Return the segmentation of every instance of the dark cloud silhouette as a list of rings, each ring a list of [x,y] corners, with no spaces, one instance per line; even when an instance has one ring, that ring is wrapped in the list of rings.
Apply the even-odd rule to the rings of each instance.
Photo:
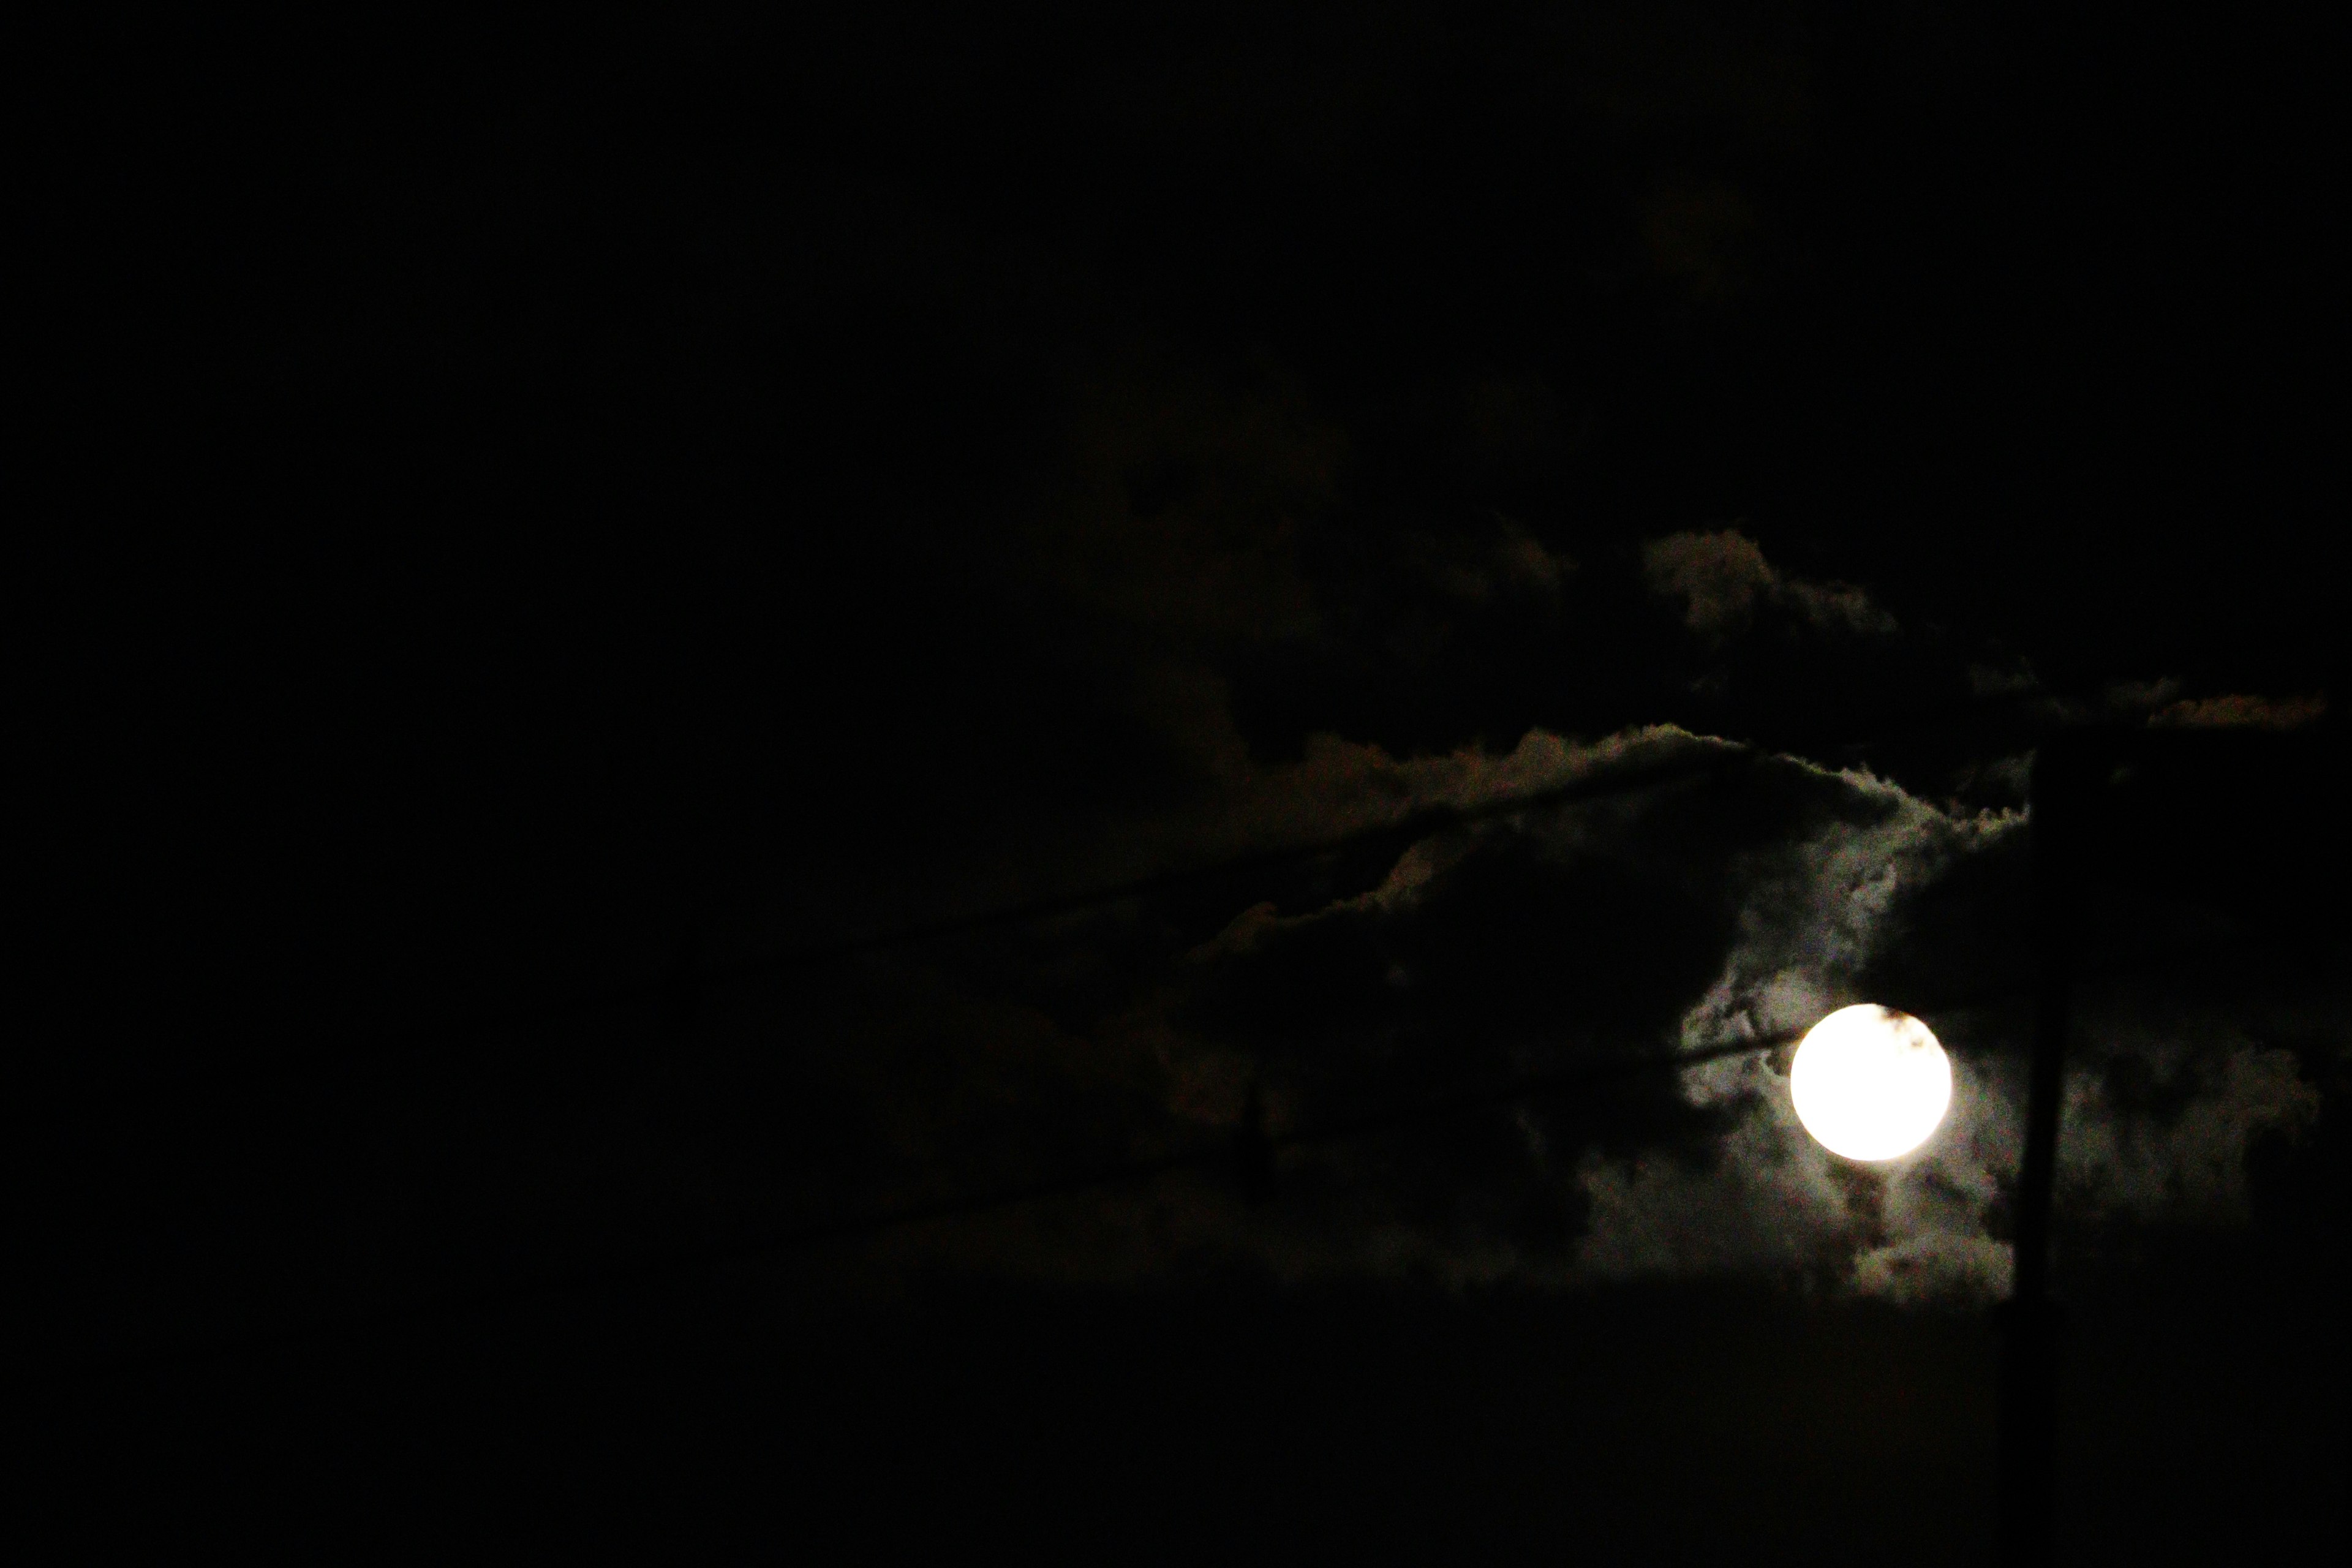
[[[1735,529],[1713,532],[1681,532],[1645,543],[1643,552],[1643,574],[1654,592],[1681,600],[1685,626],[1713,643],[1747,630],[1760,605],[1775,606],[1813,628],[1883,635],[1896,630],[1895,618],[1873,604],[1861,589],[1849,585],[1814,584],[1775,571],[1754,542]]]

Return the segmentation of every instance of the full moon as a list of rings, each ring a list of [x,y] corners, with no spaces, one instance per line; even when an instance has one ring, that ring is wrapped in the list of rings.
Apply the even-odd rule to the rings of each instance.
[[[1950,1102],[1952,1081],[1949,1059],[1930,1030],[1918,1018],[1877,1005],[1864,1004],[1844,1007],[1820,1020],[1801,1041],[1790,1068],[1790,1087],[1797,1114],[1809,1133],[1833,1152],[1858,1162],[1895,1159],[1918,1147],[1939,1125]]]

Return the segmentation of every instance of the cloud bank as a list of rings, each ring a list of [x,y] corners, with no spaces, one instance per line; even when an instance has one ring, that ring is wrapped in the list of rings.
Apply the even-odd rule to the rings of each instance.
[[[1999,934],[2022,922],[2023,814],[1941,807],[1874,774],[1780,756],[1602,799],[1507,814],[1418,838],[1352,890],[1297,907],[1260,901],[1191,952],[1147,997],[1058,1047],[1087,1060],[1095,1092],[1157,1099],[1165,1146],[1235,1134],[1257,1105],[1275,1138],[1307,1137],[1278,1161],[1276,1203],[1255,1206],[1217,1180],[1174,1184],[1141,1205],[1097,1209],[1086,1260],[1041,1232],[990,1254],[1048,1272],[1167,1268],[1180,1257],[1224,1256],[1290,1279],[1364,1272],[1577,1286],[1621,1279],[1740,1276],[1906,1302],[1986,1300],[2007,1289],[2007,1212],[2020,1142],[2028,971]],[[2223,1010],[2176,1007],[2137,1017],[2086,999],[2068,1087],[2063,1194],[2072,1212],[2153,1222],[2225,1223],[2243,1210],[2248,1151],[2310,1125],[2319,1102],[2293,1054],[2234,1030]],[[1306,1136],[1372,1111],[1430,1104],[1524,1079],[1797,1032],[1830,1009],[1863,999],[1919,1011],[1953,1052],[1956,1089],[1946,1124],[1914,1157],[1864,1167],[1829,1155],[1796,1121],[1781,1049],[1590,1080],[1590,1086],[1327,1140]],[[1392,821],[1428,804],[1475,805],[1673,758],[1706,762],[1736,754],[1719,742],[1662,727],[1587,742],[1532,731],[1508,750],[1408,758],[1325,736],[1298,763],[1256,772],[1234,796],[1235,840]]]

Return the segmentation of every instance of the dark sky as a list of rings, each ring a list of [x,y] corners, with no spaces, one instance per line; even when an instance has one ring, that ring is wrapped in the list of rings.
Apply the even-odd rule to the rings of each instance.
[[[1139,1556],[1395,1551],[1980,1561],[1990,1536],[1991,1303],[2006,1291],[2030,983],[2028,763],[2055,732],[2102,724],[2166,745],[2102,807],[2061,1164],[2059,1288],[2071,1305],[2063,1544],[2070,1559],[2309,1539],[2345,1413],[2329,1266],[2341,1248],[2347,1024],[2341,896],[2343,250],[2333,43],[2273,7],[2196,18],[1992,5],[1625,4],[854,7],[842,16],[125,29],[89,41],[50,125],[68,479],[36,549],[27,653],[42,806],[17,859],[37,904],[11,1107],[36,1322],[13,1359],[108,1517],[383,1539],[477,1529],[788,1547],[819,1526]],[[1840,1162],[1795,1127],[1781,1051],[1598,1077],[1596,1066],[1780,1036],[1860,999],[1918,1011],[1953,1050],[1959,1092],[1936,1142],[1895,1167]],[[1181,872],[1145,891],[903,942],[862,941]],[[876,1230],[866,1219],[1036,1188],[1057,1195]],[[1581,1072],[1577,1088],[1513,1101],[1498,1087]]]

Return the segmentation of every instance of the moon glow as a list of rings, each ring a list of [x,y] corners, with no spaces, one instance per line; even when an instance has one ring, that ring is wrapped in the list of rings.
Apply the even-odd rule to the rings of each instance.
[[[1948,1108],[1952,1087],[1950,1062],[1931,1031],[1916,1017],[1875,1005],[1864,1004],[1841,1008],[1819,1021],[1800,1042],[1789,1076],[1797,1114],[1809,1133],[1833,1152],[1855,1161],[1885,1161],[1911,1152],[1935,1131]]]

